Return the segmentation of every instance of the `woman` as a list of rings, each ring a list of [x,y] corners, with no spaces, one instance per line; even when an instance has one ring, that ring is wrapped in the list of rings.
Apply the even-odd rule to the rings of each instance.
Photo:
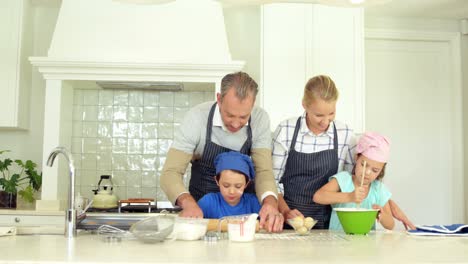
[[[288,220],[297,216],[311,216],[319,222],[313,228],[322,229],[328,229],[331,211],[330,205],[321,205],[314,203],[312,197],[317,190],[327,183],[330,177],[343,170],[351,171],[354,163],[353,157],[357,139],[353,132],[346,124],[335,121],[336,105],[338,98],[338,91],[332,79],[328,76],[320,75],[310,79],[305,86],[302,104],[305,111],[303,115],[298,118],[287,119],[280,123],[274,133],[272,150],[273,154],[273,169],[279,188],[279,210]],[[410,222],[396,204],[390,201],[393,216],[413,229],[414,225]]]

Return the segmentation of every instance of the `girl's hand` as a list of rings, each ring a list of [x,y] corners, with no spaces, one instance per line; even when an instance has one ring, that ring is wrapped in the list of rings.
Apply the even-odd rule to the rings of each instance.
[[[377,220],[380,222],[381,215],[382,211],[382,207],[376,204],[373,204],[372,207],[372,209],[375,209],[379,210],[377,217]]]
[[[360,203],[365,199],[366,195],[366,191],[367,187],[363,186],[361,187],[357,187],[356,186],[355,191],[354,190],[351,194],[352,198],[351,196],[352,201],[350,202],[359,203]]]
[[[295,219],[293,218],[300,216],[298,217],[304,218],[303,214],[298,210],[297,209],[294,209],[290,210],[284,215],[285,219]]]

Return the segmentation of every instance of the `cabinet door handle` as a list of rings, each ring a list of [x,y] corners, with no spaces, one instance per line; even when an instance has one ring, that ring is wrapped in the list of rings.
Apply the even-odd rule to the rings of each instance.
[[[14,221],[17,223],[19,223],[21,221],[19,217],[15,217]]]

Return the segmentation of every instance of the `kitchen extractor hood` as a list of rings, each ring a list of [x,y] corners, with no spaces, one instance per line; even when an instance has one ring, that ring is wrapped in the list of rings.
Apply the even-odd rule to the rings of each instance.
[[[158,4],[136,4],[132,1],[100,0],[62,0],[61,7],[47,57],[32,57],[31,61],[47,79],[70,80],[143,81],[174,82],[218,82],[225,74],[243,69],[244,62],[232,60],[227,39],[222,4],[212,0],[179,0]]]
[[[97,81],[96,84],[100,87],[104,89],[131,89],[146,90],[169,91],[182,91],[184,87],[183,83],[167,82],[127,82],[107,81]]]
[[[212,0],[178,0],[163,4],[143,5],[125,1],[103,0],[63,0],[54,34],[47,57],[56,58],[63,58],[83,61],[112,61],[145,62],[204,63],[229,63],[231,59],[227,39],[222,8],[221,4]]]

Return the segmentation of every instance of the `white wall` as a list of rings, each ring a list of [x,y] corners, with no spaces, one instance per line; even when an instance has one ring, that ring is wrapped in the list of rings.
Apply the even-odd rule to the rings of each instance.
[[[467,177],[464,173],[463,148],[464,135],[461,116],[466,116],[467,109],[462,109],[461,89],[460,84],[461,80],[459,54],[455,54],[458,47],[459,22],[455,20],[440,20],[366,17],[366,31],[394,33],[395,39],[380,43],[370,39],[366,43],[367,66],[366,103],[366,130],[383,129],[392,134],[394,147],[392,155],[397,154],[390,162],[387,181],[394,192],[394,198],[417,224],[429,224],[462,222],[466,215],[462,213],[466,209]],[[377,105],[374,100],[384,92],[389,100]],[[466,42],[462,48],[463,58],[461,64],[467,65],[467,47]],[[395,75],[389,79],[384,79],[388,71]],[[418,36],[428,37],[426,41],[417,40]],[[419,70],[411,67],[418,64]],[[395,94],[400,95],[393,98],[389,98]],[[401,119],[395,119],[399,114]],[[468,98],[465,94],[464,102]]]
[[[0,149],[4,150],[7,149],[12,151],[9,155],[14,158],[23,159],[30,159],[35,162],[41,167],[42,157],[43,127],[44,115],[43,117],[44,105],[44,95],[45,83],[41,75],[34,68],[32,74],[32,78],[30,113],[30,129],[26,130],[0,130]],[[33,26],[33,56],[46,56],[49,45],[58,13],[58,7],[54,6],[33,6],[33,13],[34,17]]]
[[[463,92],[463,102],[468,102],[468,34],[466,35],[462,35],[461,43],[462,51],[461,49],[462,60]],[[464,178],[465,182],[464,186],[465,194],[465,201],[468,201],[468,152],[468,105],[465,103],[463,103],[463,122],[464,134],[463,132],[464,138],[464,155],[465,173]],[[468,219],[468,202],[465,205],[465,223]]]
[[[260,7],[256,6],[243,6],[239,7],[224,8],[224,14],[226,30],[228,38],[229,47],[231,54],[233,60],[240,60],[245,61],[245,65],[243,71],[247,72],[260,85],[260,28]]]

